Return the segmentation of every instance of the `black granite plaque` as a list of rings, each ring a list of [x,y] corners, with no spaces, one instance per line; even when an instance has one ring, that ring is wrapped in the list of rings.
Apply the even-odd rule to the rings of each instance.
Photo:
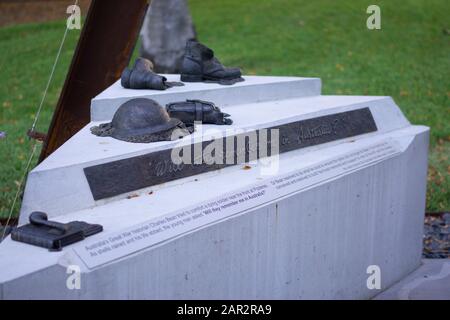
[[[169,149],[89,167],[84,169],[91,191],[95,200],[111,197],[143,188],[194,175],[219,169],[232,165],[240,164],[271,155],[275,151],[281,153],[376,131],[378,131],[369,107],[355,110],[298,121],[228,137],[192,144],[182,149]],[[185,159],[181,164],[175,164],[172,160],[172,150]],[[278,151],[272,144],[278,141]]]

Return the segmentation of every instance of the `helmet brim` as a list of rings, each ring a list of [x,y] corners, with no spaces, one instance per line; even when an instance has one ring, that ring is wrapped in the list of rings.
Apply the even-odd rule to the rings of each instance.
[[[166,140],[171,140],[168,137],[172,131],[172,129],[179,127],[180,129],[184,127],[184,124],[180,120],[175,118],[171,118],[168,122],[160,125],[138,130],[133,130],[125,132],[120,130],[113,130],[110,136],[119,140],[130,142],[138,142],[145,143]]]

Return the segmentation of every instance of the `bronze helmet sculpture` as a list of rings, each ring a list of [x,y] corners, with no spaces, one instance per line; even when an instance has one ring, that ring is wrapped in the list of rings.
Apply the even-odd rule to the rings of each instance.
[[[97,136],[106,137],[112,137],[119,140],[138,143],[145,143],[159,141],[168,141],[177,139],[192,133],[193,128],[188,128],[179,120],[175,118],[170,118],[166,110],[154,100],[143,98],[137,98],[128,101],[121,105],[114,115],[112,122],[99,125],[91,128],[91,132]]]

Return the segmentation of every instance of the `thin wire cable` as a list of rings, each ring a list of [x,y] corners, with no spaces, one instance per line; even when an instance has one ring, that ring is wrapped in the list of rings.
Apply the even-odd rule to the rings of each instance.
[[[4,239],[6,232],[7,226],[8,226],[12,216],[15,205],[22,189],[22,186],[27,174],[30,167],[33,159],[36,152],[37,147],[37,143],[35,141],[33,147],[31,154],[24,172],[19,183],[17,191],[14,198],[13,203],[10,209],[10,210],[2,236],[0,240]]]
[[[62,51],[62,49],[66,40],[69,29],[66,23],[66,28],[62,39],[53,65],[41,100],[30,131],[34,131],[42,110],[50,85],[53,79],[54,73]],[[19,183],[15,196],[6,221],[6,225],[3,231],[0,241],[4,239],[6,232],[6,228],[11,220],[12,215],[26,177],[37,149],[37,143],[35,141],[24,172]],[[75,0],[74,6],[78,5],[78,0]]]
[[[60,57],[61,52],[67,36],[69,29],[66,24],[66,28],[62,39],[58,50],[56,58],[54,63],[43,95],[32,125],[31,130],[33,132],[35,128],[38,120],[40,116],[41,111],[49,89],[56,67]],[[76,0],[74,6],[78,5],[78,0]]]

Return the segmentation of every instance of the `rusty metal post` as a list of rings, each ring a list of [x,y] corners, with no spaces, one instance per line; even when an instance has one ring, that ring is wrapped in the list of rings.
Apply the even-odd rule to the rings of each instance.
[[[39,162],[43,160],[77,132],[90,121],[90,103],[91,99],[113,83],[119,78],[122,71],[127,65],[136,43],[149,1],[145,0],[134,0],[130,1],[118,0],[92,0],[67,77],[56,107],[40,157]]]

